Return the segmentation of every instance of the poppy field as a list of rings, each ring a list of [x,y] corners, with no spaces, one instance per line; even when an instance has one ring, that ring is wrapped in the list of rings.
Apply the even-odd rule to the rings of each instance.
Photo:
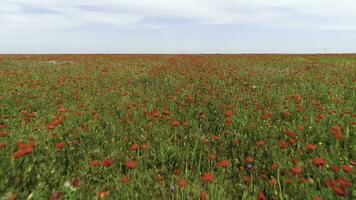
[[[189,199],[212,200],[218,199],[299,200],[356,199],[355,181],[356,149],[356,55],[343,55],[0,55],[0,199]]]

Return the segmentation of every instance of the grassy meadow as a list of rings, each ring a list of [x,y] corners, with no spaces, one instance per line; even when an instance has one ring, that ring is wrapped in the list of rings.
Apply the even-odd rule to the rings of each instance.
[[[344,55],[0,55],[0,199],[84,199],[189,199],[212,200],[218,199],[301,200],[356,199],[355,181],[356,147],[356,55]]]

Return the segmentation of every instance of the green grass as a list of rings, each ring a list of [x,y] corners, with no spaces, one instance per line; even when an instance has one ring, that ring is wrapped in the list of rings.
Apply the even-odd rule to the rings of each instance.
[[[336,180],[340,177],[354,185],[355,177],[354,167],[356,159],[355,114],[356,102],[355,88],[356,66],[356,56],[352,55],[137,55],[77,55],[17,56],[1,55],[0,60],[0,124],[8,126],[0,130],[7,134],[0,138],[0,143],[7,146],[0,148],[0,196],[6,198],[15,193],[18,199],[49,199],[52,193],[59,192],[61,199],[89,199],[98,198],[98,192],[109,191],[108,199],[199,199],[200,192],[206,192],[209,199],[256,199],[260,191],[269,199],[312,199],[317,196],[326,199],[352,199],[356,197],[353,187],[336,183],[335,188],[325,186],[325,180]],[[29,137],[34,139],[33,152],[16,159],[12,158],[14,152],[18,151],[17,143],[30,144]],[[112,160],[111,167],[94,167],[90,165],[91,160]],[[214,173],[214,180],[210,183],[205,183],[200,179],[203,172]],[[63,122],[50,131],[45,127],[56,117],[60,117]],[[315,167],[310,160],[321,156],[325,161],[324,167]],[[331,131],[336,125],[341,128],[342,140],[336,140]],[[334,166],[348,165],[353,171],[348,173],[341,169],[337,172],[330,170]],[[128,150],[132,144],[148,145],[148,149],[134,151]],[[79,179],[80,185],[74,190],[65,184],[73,179]],[[127,160],[136,160],[137,167],[131,170],[124,168]],[[216,163],[222,159],[230,160],[226,168],[217,168]],[[299,166],[302,170],[301,175],[292,175],[290,170]],[[189,183],[180,189],[176,181],[181,178]],[[246,157],[253,157],[252,169],[247,169]],[[231,124],[226,124],[225,112],[231,112]],[[338,186],[346,194],[341,196],[332,191]],[[315,144],[317,148],[311,151],[305,149],[306,144]],[[286,141],[287,146],[284,150],[278,146],[280,140]],[[62,150],[56,150],[56,143],[66,142]],[[293,131],[295,139],[286,135],[284,131]],[[121,180],[125,175],[130,178],[125,185]],[[208,160],[210,154],[216,155],[216,160]],[[262,115],[270,113],[269,119],[263,120]],[[276,169],[270,168],[274,162],[280,166]],[[272,186],[268,183],[274,178],[277,183]],[[264,141],[261,146],[256,146],[256,141]],[[180,174],[173,174],[175,169],[180,169]],[[173,121],[179,122],[177,126],[172,126]],[[29,113],[35,113],[35,117],[29,117]],[[324,116],[318,122],[317,115]],[[67,112],[59,112],[64,107]],[[170,187],[174,187],[174,192],[170,191]],[[169,110],[169,115],[162,113]]]

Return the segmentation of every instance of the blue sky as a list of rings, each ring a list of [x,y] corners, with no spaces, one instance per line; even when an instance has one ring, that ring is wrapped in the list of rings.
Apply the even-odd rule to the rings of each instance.
[[[0,53],[315,53],[322,52],[349,53],[356,52],[356,1],[352,0],[247,0],[183,0],[177,1],[163,0],[19,0],[0,0]]]

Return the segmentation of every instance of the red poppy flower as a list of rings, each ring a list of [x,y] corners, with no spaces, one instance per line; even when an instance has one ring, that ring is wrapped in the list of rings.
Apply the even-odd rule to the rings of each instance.
[[[187,185],[187,181],[181,178],[177,180],[177,183],[178,187],[182,188],[186,186]]]
[[[209,154],[208,157],[209,162],[210,161],[214,161],[216,159],[216,155],[214,154]]]
[[[320,197],[316,196],[315,198],[314,196],[312,200],[324,200]]]
[[[271,112],[267,112],[261,116],[261,120],[265,121],[269,119],[272,114]]]
[[[335,194],[339,196],[346,196],[346,191],[341,187],[335,185],[335,186],[332,187],[332,189],[334,193]]]
[[[347,173],[351,173],[353,171],[351,167],[347,165],[341,165],[342,170]]]
[[[346,179],[342,178],[338,178],[334,180],[341,185],[341,186],[345,188],[348,187],[352,186],[352,183]]]
[[[203,192],[200,192],[199,196],[199,200],[206,200],[208,197],[207,193],[202,191]]]
[[[278,168],[278,164],[276,163],[274,163],[271,165],[271,169],[274,170]]]
[[[257,200],[267,200],[267,199],[266,195],[262,192],[259,192],[257,196]]]
[[[333,135],[336,140],[341,140],[343,139],[342,130],[341,132],[341,127],[337,126],[333,126],[335,127],[332,127],[331,131]]]
[[[53,192],[50,197],[50,200],[59,200],[61,195],[61,193],[59,192]]]
[[[277,184],[277,180],[273,178],[274,179],[269,180],[269,186],[272,187],[276,185]]]
[[[0,137],[6,137],[8,135],[7,132],[4,131],[0,131]]]
[[[225,120],[225,125],[227,126],[231,125],[232,121],[233,120],[229,117],[228,116]]]
[[[251,157],[249,156],[245,158],[245,162],[247,163],[251,163],[255,160]]]
[[[214,174],[206,172],[201,176],[201,180],[205,183],[208,183],[213,181],[214,179]]]
[[[260,140],[258,141],[256,141],[256,146],[260,146],[264,144],[264,141]]]
[[[176,127],[180,124],[179,121],[173,120],[171,123],[172,126],[175,127]]]
[[[148,149],[149,147],[149,145],[148,144],[145,144],[141,145],[141,150],[144,151]]]
[[[335,165],[334,164],[331,168],[332,171],[336,173],[337,172],[339,171],[339,167]]]
[[[120,181],[120,182],[124,184],[128,184],[129,182],[129,177],[127,176],[123,176]]]
[[[55,145],[55,146],[57,150],[62,150],[64,148],[65,144],[65,142],[60,142]]]
[[[28,145],[21,143],[18,144],[19,150],[13,153],[12,156],[13,159],[17,159],[33,152],[33,144],[28,144]]]
[[[128,169],[135,169],[137,165],[135,161],[130,160],[125,162],[125,167]]]
[[[96,167],[101,165],[101,162],[97,160],[92,160],[90,163],[90,164],[92,167]]]
[[[217,167],[222,168],[226,168],[228,166],[229,162],[229,160],[223,160],[219,161],[216,165]]]
[[[0,129],[6,129],[7,127],[7,125],[5,124],[0,124]]]
[[[129,149],[129,150],[134,151],[138,150],[139,149],[139,145],[137,144],[132,144]]]
[[[310,150],[311,151],[316,149],[318,147],[314,144],[308,144],[307,146],[306,144],[306,148],[305,146],[306,150]]]
[[[73,178],[71,181],[71,186],[74,188],[78,188],[80,184],[80,180],[77,178]]]
[[[111,160],[107,159],[105,160],[103,160],[102,165],[105,167],[109,167],[113,164]]]
[[[323,167],[326,163],[326,162],[323,158],[319,157],[317,158],[313,158],[312,160],[312,164],[317,167]]]
[[[300,167],[294,167],[291,169],[291,173],[292,175],[301,174],[302,170]]]
[[[287,143],[283,140],[279,140],[278,144],[280,148],[281,149],[285,149],[287,147]]]

